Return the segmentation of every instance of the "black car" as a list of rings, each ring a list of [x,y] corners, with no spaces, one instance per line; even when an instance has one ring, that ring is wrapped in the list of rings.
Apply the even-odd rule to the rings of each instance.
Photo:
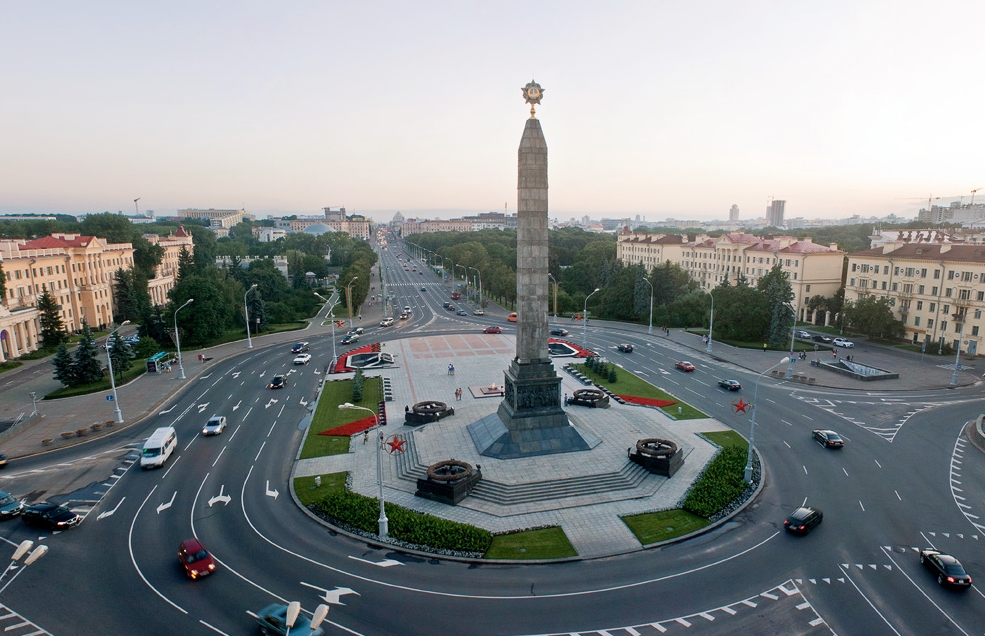
[[[942,586],[952,586],[967,589],[971,587],[972,579],[967,573],[959,561],[954,557],[932,549],[920,551],[920,562],[937,575],[937,583]]]
[[[558,336],[562,337],[568,335],[568,330],[561,328],[554,328],[549,331],[550,335],[554,336]]]
[[[814,430],[812,433],[813,439],[826,448],[843,448],[844,444],[844,440],[835,432],[831,430]]]
[[[718,381],[718,386],[725,389],[729,391],[737,391],[742,388],[741,384],[737,380],[731,379],[723,379]]]
[[[22,519],[29,525],[43,527],[54,530],[64,530],[78,525],[82,522],[82,517],[68,509],[53,503],[39,503],[25,507],[22,513]]]
[[[633,352],[634,348],[632,344],[628,344],[624,343],[617,346],[618,351],[626,353],[630,353]]]
[[[272,379],[268,386],[271,389],[280,389],[286,387],[286,379],[284,375],[275,375]]]
[[[298,354],[309,351],[309,342],[298,342],[292,347],[291,352],[295,354]]]
[[[823,514],[821,510],[814,508],[805,506],[797,509],[784,521],[784,525],[787,530],[799,534],[806,534],[815,527],[820,524],[823,518]]]
[[[815,342],[825,343],[827,344],[832,342],[832,338],[824,335],[817,334],[812,337]]]

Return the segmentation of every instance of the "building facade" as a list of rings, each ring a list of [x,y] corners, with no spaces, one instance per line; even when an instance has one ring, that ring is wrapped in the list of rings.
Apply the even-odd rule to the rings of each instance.
[[[169,302],[168,294],[175,284],[178,271],[179,257],[183,246],[190,254],[194,254],[194,246],[192,236],[184,230],[182,225],[168,237],[162,237],[152,234],[146,234],[142,236],[153,244],[161,246],[164,251],[161,262],[155,270],[153,278],[148,281],[148,291],[152,306],[163,306]]]

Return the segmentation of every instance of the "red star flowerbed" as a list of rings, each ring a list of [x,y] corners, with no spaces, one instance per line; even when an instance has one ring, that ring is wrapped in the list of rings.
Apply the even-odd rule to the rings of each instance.
[[[349,371],[346,365],[349,357],[355,354],[368,353],[372,352],[372,345],[367,345],[345,352],[339,356],[335,366],[332,371],[334,373],[341,373]]]
[[[320,432],[319,435],[340,436],[350,436],[364,431],[371,428],[375,425],[376,420],[374,416],[368,416],[349,423],[330,429]]]
[[[618,397],[628,403],[657,407],[659,408],[668,406],[678,403],[675,401],[650,398],[627,395],[618,395]]]

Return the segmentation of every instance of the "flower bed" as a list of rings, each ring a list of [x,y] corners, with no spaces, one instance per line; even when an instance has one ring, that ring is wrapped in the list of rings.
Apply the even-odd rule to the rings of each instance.
[[[375,425],[377,419],[373,416],[368,416],[349,423],[317,433],[320,435],[339,436],[351,436],[371,428]]]
[[[626,402],[634,404],[657,407],[660,408],[673,405],[677,403],[676,401],[670,400],[659,399],[628,395],[623,395],[621,394],[617,396]]]

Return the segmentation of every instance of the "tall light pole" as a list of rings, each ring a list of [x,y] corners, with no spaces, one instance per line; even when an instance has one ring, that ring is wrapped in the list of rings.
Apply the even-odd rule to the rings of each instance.
[[[355,280],[357,280],[359,276],[354,276],[346,287],[347,307],[348,313],[349,325],[350,331],[353,327],[352,322],[352,311],[351,292],[351,288]]]
[[[460,264],[458,266],[463,268],[465,271],[464,279],[466,295],[467,297],[468,277],[468,270],[467,266]]]
[[[337,361],[336,342],[334,309],[338,304],[337,299],[336,302],[329,307],[327,312],[326,312],[330,320],[332,332],[333,357],[331,365],[333,369]],[[329,301],[316,292],[313,293],[327,304]]]
[[[760,373],[756,381],[753,400],[751,406],[752,413],[751,418],[750,432],[748,445],[747,462],[744,473],[744,481],[748,483],[751,482],[752,472],[752,455],[754,443],[755,420],[757,409],[757,399],[759,382],[765,374],[784,363],[788,362],[788,358],[783,358],[777,363]]]
[[[114,375],[112,363],[112,350],[108,345],[107,350],[107,355],[114,405],[114,415],[116,424],[122,424],[124,421],[119,404]],[[130,323],[130,321],[126,320],[110,333],[107,339],[107,343],[112,344],[111,340],[114,334],[121,328]]]
[[[382,443],[382,431],[380,431],[380,439],[378,440],[376,452],[377,462],[377,481],[379,488],[379,493],[380,515],[378,521],[379,531],[378,533],[381,539],[387,538],[388,532],[388,520],[385,513],[384,502],[382,465],[381,451]],[[378,414],[371,409],[349,403],[343,403],[338,406],[339,409],[350,409],[361,410],[369,412],[373,415],[375,422],[375,427],[378,431],[380,427]]]
[[[714,302],[713,289],[709,294],[711,301],[710,319],[709,326],[708,340],[706,350],[707,353],[712,353],[713,322],[714,312]]]
[[[184,373],[180,348],[180,337],[177,323],[178,311],[194,301],[193,299],[189,299],[175,311],[174,317],[175,329],[175,337],[179,367],[179,375],[178,379],[181,380],[187,379]]]
[[[649,317],[648,334],[652,334],[652,325],[653,309],[654,291],[652,283],[648,279],[648,278],[644,276],[643,281],[647,283],[650,287],[651,292],[650,296],[649,311]]]
[[[470,266],[467,269],[476,271],[476,275],[473,279],[473,293],[478,292],[478,302],[481,307],[481,274],[477,268]]]
[[[136,216],[139,216],[139,209],[138,202],[140,199],[140,197],[133,199],[135,206],[135,210]]]
[[[791,336],[790,353],[788,365],[785,375],[785,379],[790,380],[793,376],[793,369],[794,359],[793,354],[795,343],[795,337],[796,331],[795,329],[797,317],[797,310],[792,307],[789,303],[783,303],[785,307],[789,308],[793,313],[793,323],[791,327]]]
[[[585,298],[582,318],[583,320],[583,347],[587,349],[587,324],[588,320],[587,313],[587,303],[589,298],[600,290],[600,288],[595,288],[593,292],[592,292]]]
[[[244,312],[246,324],[247,336],[247,348],[252,349],[253,347],[250,332],[249,318],[247,302],[247,297],[250,292],[258,286],[255,282],[244,294]]]
[[[958,379],[959,357],[961,348],[961,344],[960,333],[957,343],[954,366],[951,380],[948,386],[956,386],[958,383]]]
[[[548,275],[549,279],[552,283],[554,292],[554,310],[553,323],[556,324],[558,315],[557,308],[558,286],[559,284],[553,276],[549,272]]]

